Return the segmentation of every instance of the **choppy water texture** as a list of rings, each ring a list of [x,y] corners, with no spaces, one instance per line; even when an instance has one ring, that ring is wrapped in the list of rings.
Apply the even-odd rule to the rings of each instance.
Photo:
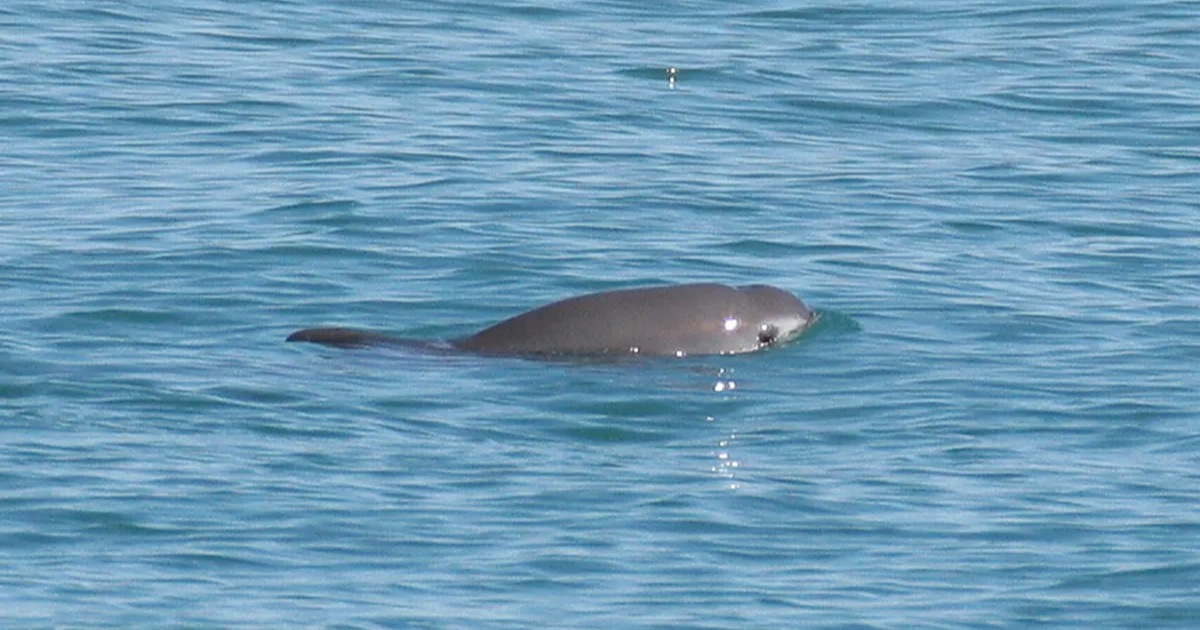
[[[1195,2],[964,3],[594,2],[17,2],[0,6],[0,621],[4,628],[1194,628],[1200,626],[1200,411],[1200,5]],[[795,291],[827,317],[797,344],[752,356],[610,364],[533,361],[381,350],[353,352],[282,343],[299,326],[348,325],[426,339],[453,337],[551,299],[601,289],[690,280],[774,284]]]

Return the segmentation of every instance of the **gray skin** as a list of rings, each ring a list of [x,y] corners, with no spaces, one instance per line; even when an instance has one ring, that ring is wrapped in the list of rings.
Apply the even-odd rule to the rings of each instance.
[[[471,335],[449,341],[451,347],[487,355],[570,355],[581,356],[626,355],[678,356],[747,353],[782,343],[799,335],[817,319],[817,315],[792,294],[764,284],[735,287],[712,283],[705,283],[600,292],[566,299],[528,311]],[[341,328],[299,330],[288,337],[287,341],[305,341],[345,347],[385,344],[436,347],[434,343],[396,338],[370,332]]]

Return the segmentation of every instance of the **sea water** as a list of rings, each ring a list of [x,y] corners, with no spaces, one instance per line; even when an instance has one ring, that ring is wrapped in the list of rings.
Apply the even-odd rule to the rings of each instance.
[[[4,628],[1200,628],[1200,5],[1195,2],[636,2],[12,1],[0,7],[0,620]],[[772,284],[794,292],[823,314],[822,323],[792,345],[753,355],[611,362],[523,360],[386,349],[348,351],[282,342],[297,327],[340,324],[433,341],[461,335],[545,302],[595,290],[696,281]]]

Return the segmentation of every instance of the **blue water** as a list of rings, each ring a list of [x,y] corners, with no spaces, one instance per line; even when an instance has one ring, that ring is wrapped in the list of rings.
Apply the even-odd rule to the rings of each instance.
[[[1200,628],[1200,31],[1200,2],[699,2],[228,2],[10,2],[0,9],[0,628]],[[775,284],[797,293],[826,317],[795,344],[756,355],[616,363],[550,362],[384,350],[346,351],[282,342],[297,327],[344,324],[429,340],[463,334],[543,302],[593,290],[692,281]]]

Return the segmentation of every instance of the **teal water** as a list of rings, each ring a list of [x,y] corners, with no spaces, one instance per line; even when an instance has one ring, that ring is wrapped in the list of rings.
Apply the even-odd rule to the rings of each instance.
[[[920,3],[352,2],[7,2],[0,11],[0,626],[7,628],[1196,628],[1200,623],[1200,2]],[[792,346],[755,355],[610,364],[529,361],[381,350],[352,352],[282,343],[299,326],[346,325],[429,339],[459,335],[548,300],[600,289],[694,280],[785,286],[826,315],[821,324]]]

